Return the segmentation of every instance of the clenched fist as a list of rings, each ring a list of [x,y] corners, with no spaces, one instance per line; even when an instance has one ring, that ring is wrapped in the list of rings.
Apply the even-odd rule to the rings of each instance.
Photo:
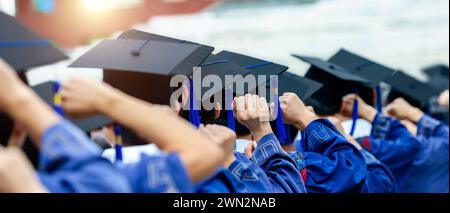
[[[265,98],[256,95],[248,94],[247,95],[235,98],[233,104],[234,114],[239,123],[243,124],[245,126],[250,130],[255,141],[259,141],[263,137],[268,134],[273,133],[269,122],[270,116],[270,112],[268,104]]]
[[[343,101],[341,109],[339,113],[342,116],[347,118],[351,118],[352,117],[354,105],[356,99],[358,102],[358,117],[362,118],[368,121],[369,122],[373,122],[376,116],[377,112],[377,110],[373,107],[364,102],[364,100],[359,96],[355,94],[350,94],[343,97]]]
[[[198,131],[202,136],[203,136],[209,141],[217,145],[222,148],[225,152],[227,157],[226,156],[226,161],[224,166],[227,167],[235,160],[234,155],[234,144],[237,136],[236,136],[235,132],[228,128],[223,126],[212,124],[214,125],[209,125],[205,126],[201,125]]]
[[[385,109],[386,113],[395,118],[399,120],[409,120],[415,123],[417,123],[424,114],[421,110],[411,105],[405,100],[402,98],[397,98],[390,104]]]
[[[292,93],[284,93],[283,96],[280,96],[280,105],[285,123],[288,124],[294,125],[297,129],[301,130],[305,130],[310,123],[318,118],[310,108],[305,106],[305,105],[296,94]]]
[[[108,85],[104,83],[82,78],[77,77],[70,80],[64,84],[61,92],[62,100],[62,104],[64,109],[66,113],[73,117],[80,117],[89,116],[94,114],[99,113],[102,107],[108,107],[109,103],[110,97],[116,94],[117,90]]]

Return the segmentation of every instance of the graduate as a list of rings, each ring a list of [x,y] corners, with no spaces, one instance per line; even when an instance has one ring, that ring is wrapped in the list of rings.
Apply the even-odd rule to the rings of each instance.
[[[24,83],[28,84],[28,80],[26,74],[29,69],[59,62],[68,59],[64,52],[57,47],[50,41],[34,32],[22,24],[15,18],[0,11],[0,57],[13,68]],[[4,114],[0,113],[0,124],[2,128],[0,128],[0,144],[6,145],[5,144],[13,131],[15,125],[12,119]],[[38,164],[38,151],[29,139],[25,139],[22,148],[27,156],[31,161],[34,167],[36,168]]]
[[[151,103],[168,104],[175,104],[175,111],[190,121],[195,127],[199,127],[202,118],[206,122],[209,116],[200,116],[199,109],[190,108],[182,111],[181,106],[188,104],[191,108],[197,101],[202,102],[204,97],[194,89],[193,66],[200,67],[207,69],[201,75],[213,72],[212,67],[219,68],[214,73],[220,72],[222,66],[227,67],[234,66],[229,63],[216,63],[215,60],[222,61],[215,56],[210,54],[214,48],[203,45],[178,40],[138,31],[130,31],[123,33],[118,39],[104,41],[74,62],[71,67],[94,67],[104,69],[104,81],[127,94]],[[193,192],[251,192],[243,186],[240,180],[222,165],[220,168],[206,178],[194,182]],[[186,75],[186,80],[190,81],[189,85],[184,83],[181,89],[181,103],[169,100],[174,89],[170,87],[170,77],[177,74]],[[109,49],[120,49],[115,56],[108,55]],[[145,143],[154,142],[147,138],[137,137]],[[221,87],[213,94],[222,92]],[[216,115],[214,110],[209,114]],[[145,165],[144,161],[137,164]],[[138,51],[140,54],[131,54]],[[135,130],[130,129],[140,135]],[[159,147],[163,151],[168,151]],[[269,191],[264,188],[264,192]],[[127,129],[131,128],[125,125]]]
[[[291,139],[287,139],[286,134],[282,137],[279,131],[273,131],[274,122],[268,121],[257,123],[267,129],[265,133],[268,137],[261,137],[258,129],[253,129],[256,127],[247,122],[255,122],[266,117],[251,118],[255,120],[246,121],[248,114],[253,115],[258,112],[244,104],[249,102],[247,101],[258,102],[264,107],[272,94],[278,97],[277,92],[271,93],[270,90],[278,90],[281,83],[287,83],[286,78],[295,78],[287,74],[282,81],[278,81],[274,84],[273,77],[286,73],[288,67],[275,63],[245,55],[227,51],[223,51],[216,54],[231,61],[248,70],[248,73],[238,73],[246,77],[255,77],[255,79],[264,76],[266,81],[257,82],[254,86],[248,85],[246,91],[253,93],[265,91],[265,96],[260,97],[248,94],[235,99],[234,104],[240,104],[241,109],[234,107],[233,113],[236,119],[241,126],[235,129],[242,138],[247,138],[248,144],[255,144],[253,152],[246,152],[255,166],[262,168],[269,179],[272,186],[274,192],[301,193],[306,192],[303,181],[300,175],[296,170],[295,163],[291,157],[284,151],[280,145],[289,145],[292,143]],[[268,140],[274,140],[275,143],[280,143],[275,150],[265,152],[259,148],[263,143],[265,146]],[[236,152],[237,159],[247,160],[241,153],[240,153]],[[261,108],[258,116],[266,116],[265,108]],[[257,109],[260,106],[253,103],[253,107]],[[278,139],[283,137],[283,143]],[[304,89],[306,86],[299,85]],[[250,134],[245,135],[246,131]],[[241,88],[245,85],[239,85]],[[244,110],[243,112],[239,112],[239,110]],[[280,115],[277,119],[281,119]],[[265,126],[269,123],[269,127]],[[272,113],[277,111],[272,110]]]
[[[119,166],[120,170],[127,176],[134,192],[193,192],[193,183],[199,182],[213,174],[219,165],[223,164],[226,156],[222,148],[210,142],[185,121],[181,120],[169,107],[154,105],[135,98],[109,86],[85,79],[75,78],[64,85],[62,93],[63,99],[63,107],[68,114],[79,116],[95,113],[104,114],[135,132],[147,141],[151,141],[167,154],[159,156],[142,156],[140,162]],[[234,139],[234,135],[231,131],[227,132],[220,128],[211,130],[216,137],[223,136],[222,140],[228,141]],[[173,132],[174,125],[178,131]],[[166,133],[172,131],[170,135]]]
[[[342,125],[342,121],[340,116],[330,116],[326,118],[331,121],[345,138],[360,151],[363,156],[367,166],[367,176],[366,176],[364,193],[391,193],[396,192],[397,188],[395,178],[392,173],[386,165],[379,160],[369,152],[364,149],[352,136],[348,135]]]
[[[100,151],[98,147],[90,141],[82,131],[66,120],[62,118],[47,105],[29,88],[24,85],[11,68],[0,59],[0,74],[2,81],[0,85],[0,111],[5,112],[17,122],[24,126],[31,137],[34,144],[39,150],[39,165],[37,174],[42,185],[50,192],[131,192],[127,179],[116,170],[113,165],[99,155]]]
[[[414,156],[414,160],[410,172],[409,176],[405,181],[401,192],[428,193],[449,193],[449,127],[441,121],[434,119],[427,115],[418,108],[414,107],[403,99],[399,98],[389,105],[387,107],[387,112],[392,116],[398,119],[409,121],[416,125],[416,137],[420,144],[419,152]]]
[[[295,161],[283,150],[277,138],[273,132],[269,122],[270,116],[270,112],[269,107],[265,98],[254,95],[248,94],[246,95],[235,98],[234,105],[234,113],[238,121],[250,130],[253,137],[257,144],[250,159],[254,163],[264,170],[264,171],[269,178],[275,192],[300,193],[305,193],[305,187],[300,174],[297,170]]]
[[[386,165],[392,172],[396,179],[399,192],[401,192],[404,182],[409,176],[410,170],[415,157],[418,153],[420,149],[420,143],[399,120],[387,116],[382,113],[377,112],[377,110],[371,106],[366,104],[363,100],[354,94],[350,94],[344,98],[342,114],[348,114],[352,113],[354,100],[357,99],[360,107],[358,116],[372,123],[372,127],[371,136],[360,138],[358,138],[359,143],[368,151],[370,152]]]

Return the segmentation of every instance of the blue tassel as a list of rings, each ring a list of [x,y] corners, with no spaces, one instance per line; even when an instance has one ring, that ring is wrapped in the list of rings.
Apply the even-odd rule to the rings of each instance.
[[[274,103],[277,108],[277,112],[276,123],[278,137],[281,144],[284,145],[290,144],[290,141],[287,141],[286,128],[285,130],[284,120],[283,118],[279,100],[278,91],[278,80],[279,79],[275,78],[271,81],[272,87],[275,91],[275,94],[274,99],[275,97]]]
[[[354,133],[356,128],[358,117],[359,106],[358,106],[359,104],[357,99],[355,99],[353,107],[352,120],[352,124],[350,132],[350,136],[354,136]],[[355,94],[357,94],[359,93],[357,89],[355,89]]]
[[[114,127],[114,131],[116,138],[115,150],[115,154],[116,162],[122,162],[123,160],[123,154],[122,145],[123,141],[122,134],[123,136],[123,131],[121,126],[117,124],[115,124]]]
[[[376,99],[376,103],[377,111],[380,113],[382,113],[383,108],[382,103],[382,93],[381,88],[378,84],[376,87],[376,95],[375,93]]]
[[[55,112],[61,116],[64,116],[64,111],[62,107],[62,102],[61,104],[62,99],[60,93],[61,87],[60,83],[56,82],[53,82],[53,108]]]
[[[196,106],[196,99],[194,89],[193,80],[191,80],[189,81],[190,85],[190,89],[189,102],[190,100],[189,109],[190,107],[189,114],[189,119],[191,123],[192,124],[197,128],[200,126],[201,122],[200,114],[198,109]]]

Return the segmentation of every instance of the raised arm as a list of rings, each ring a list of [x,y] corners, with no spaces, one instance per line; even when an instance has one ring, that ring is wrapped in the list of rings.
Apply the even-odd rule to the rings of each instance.
[[[308,152],[297,152],[292,155],[298,163],[298,169],[303,175],[308,192],[325,193],[352,192],[363,192],[366,175],[366,167],[365,162],[361,154],[356,147],[349,142],[328,119],[319,119],[311,112],[305,108],[301,100],[294,94],[286,94],[280,98],[284,117],[286,122],[305,132],[307,136]]]
[[[348,104],[346,108],[351,110],[354,99],[357,98],[360,104],[359,116],[367,121],[372,123],[372,129],[370,137],[360,138],[359,137],[358,142],[391,170],[398,183],[402,183],[408,175],[408,173],[415,158],[421,147],[420,143],[400,121],[377,112],[375,108],[366,104],[361,98],[355,95],[350,95],[346,97],[344,102]],[[387,106],[387,111],[392,111],[391,106]],[[405,119],[402,115],[399,119]],[[405,111],[409,109],[401,109]]]
[[[297,170],[295,161],[283,150],[278,140],[272,131],[269,121],[270,113],[268,105],[265,98],[261,98],[256,95],[247,94],[247,95],[234,99],[234,107],[236,119],[250,130],[255,140],[258,144],[251,158],[252,161],[261,167],[269,178],[276,192],[283,192],[298,193],[305,192],[304,184],[299,172]]]
[[[183,163],[187,169],[189,175],[194,182],[201,180],[215,171],[218,166],[222,164],[225,159],[225,154],[223,150],[217,146],[208,142],[206,138],[197,133],[195,129],[187,122],[178,117],[174,113],[159,106],[150,104],[141,100],[129,96],[103,83],[100,83],[76,77],[63,86],[62,96],[64,110],[74,116],[80,116],[95,113],[101,113],[109,117],[132,130],[143,138],[156,144],[159,148],[168,152],[173,152],[178,153]]]
[[[17,122],[22,124],[28,131],[32,137],[36,146],[40,148],[40,152],[38,176],[43,185],[51,192],[128,192],[128,182],[110,163],[100,156],[100,151],[97,146],[90,141],[83,132],[67,121],[61,118],[35,94],[28,87],[23,84],[9,67],[0,60],[0,79],[2,80],[0,84],[0,109],[6,111]]]

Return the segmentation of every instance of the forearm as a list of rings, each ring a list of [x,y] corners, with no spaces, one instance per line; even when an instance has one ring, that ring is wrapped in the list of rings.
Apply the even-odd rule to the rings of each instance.
[[[23,88],[20,92],[13,97],[7,106],[6,110],[9,115],[12,116],[15,121],[25,126],[37,147],[40,147],[40,141],[41,137],[46,130],[55,124],[60,120],[60,117],[35,94],[28,88]]]
[[[407,119],[416,124],[418,124],[420,120],[424,115],[424,111],[423,113],[420,109],[417,108],[413,108],[415,109],[412,109],[407,118]]]
[[[132,130],[145,139],[154,143],[161,149],[168,152],[177,152],[180,156],[194,182],[199,180],[206,176],[215,170],[217,166],[221,165],[225,157],[224,152],[217,147],[207,141],[200,135],[196,131],[189,123],[174,115],[157,109],[145,102],[126,95],[117,91],[115,94],[109,96],[110,100],[103,102],[108,104],[103,106],[99,110],[106,115]]]
[[[368,108],[361,111],[360,113],[360,117],[365,120],[371,123],[375,120],[377,114],[377,110],[376,109],[372,107],[368,107]]]

